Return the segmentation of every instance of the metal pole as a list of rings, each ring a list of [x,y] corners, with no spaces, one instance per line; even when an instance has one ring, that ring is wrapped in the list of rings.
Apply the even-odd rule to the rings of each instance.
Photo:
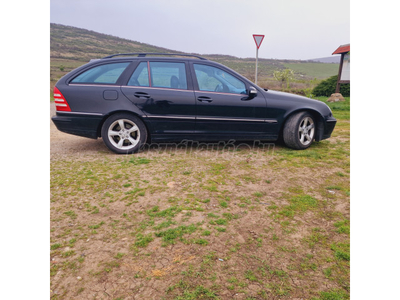
[[[258,47],[256,47],[256,64],[255,79],[255,83],[257,86],[258,71]]]

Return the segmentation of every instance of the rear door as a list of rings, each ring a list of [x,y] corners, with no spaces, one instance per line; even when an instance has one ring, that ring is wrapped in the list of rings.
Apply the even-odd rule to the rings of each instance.
[[[160,139],[164,137],[169,139],[171,135],[177,136],[194,133],[195,127],[195,97],[186,61],[149,59],[141,61],[133,73],[126,85],[121,87],[123,93],[147,115],[147,121],[151,124],[153,137]]]

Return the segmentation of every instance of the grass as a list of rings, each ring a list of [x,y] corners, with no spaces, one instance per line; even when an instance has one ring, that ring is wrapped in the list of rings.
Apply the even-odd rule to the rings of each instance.
[[[326,292],[321,292],[319,297],[314,297],[310,300],[343,300],[350,299],[349,295],[340,290],[334,290]]]
[[[131,156],[120,156],[102,152],[52,158],[50,190],[51,194],[50,271],[52,299],[95,298],[128,299],[134,296],[143,299],[224,299],[236,294],[243,299],[290,299],[339,300],[349,299],[350,281],[350,220],[349,216],[350,184],[350,98],[344,102],[329,104],[338,123],[330,139],[315,143],[307,150],[295,151],[278,144],[271,150],[246,149],[233,152],[224,152],[220,150],[158,152],[150,150]]]
[[[135,246],[145,248],[143,247],[147,247],[149,243],[153,241],[154,239],[152,235],[153,234],[150,234],[144,235],[140,233],[138,234],[137,234],[135,243],[134,244]]]
[[[298,63],[284,63],[285,68],[292,69],[295,73],[300,74],[311,77],[311,78],[324,79],[338,74],[339,66],[339,64],[320,63],[300,62],[302,63],[296,62]]]
[[[193,287],[191,284],[186,282],[180,281],[179,283],[171,287],[167,290],[169,294],[176,293],[181,293],[174,298],[176,300],[184,300],[205,299],[209,300],[214,299],[220,299],[215,292],[201,285]]]
[[[177,238],[181,238],[181,242],[184,239],[182,239],[185,234],[190,234],[196,231],[198,229],[197,228],[194,224],[190,224],[192,225],[186,226],[182,225],[175,228],[167,229],[167,230],[155,233],[156,238],[157,237],[162,237],[163,242],[162,246],[166,246],[170,244],[175,244]]]

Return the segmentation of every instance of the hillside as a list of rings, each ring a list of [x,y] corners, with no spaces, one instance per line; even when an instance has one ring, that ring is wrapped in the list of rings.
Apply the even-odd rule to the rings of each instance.
[[[173,50],[121,38],[75,27],[50,23],[50,57],[51,65],[50,74],[51,88],[53,88],[58,79],[68,72],[94,58],[101,58],[108,55],[118,53],[147,52],[182,53],[177,50]],[[273,71],[291,67],[295,72],[295,77],[298,82],[297,87],[301,85],[300,83],[314,79],[321,80],[338,73],[338,64],[327,64],[307,61],[295,60],[287,60],[259,59],[259,85],[265,87],[279,89],[280,87],[278,83],[273,80]],[[219,62],[231,68],[251,80],[254,80],[255,64],[255,58],[240,58],[232,56],[215,54],[216,55],[203,55],[205,58]]]
[[[177,52],[163,48],[128,40],[110,35],[103,34],[88,30],[74,27],[56,24],[50,24],[50,48],[51,58],[61,59],[76,60],[86,62],[93,58],[101,58],[105,56],[117,53],[144,52]]]
[[[340,55],[336,55],[334,56],[319,58],[309,59],[309,61],[317,62],[328,63],[332,63],[339,64],[340,62]]]

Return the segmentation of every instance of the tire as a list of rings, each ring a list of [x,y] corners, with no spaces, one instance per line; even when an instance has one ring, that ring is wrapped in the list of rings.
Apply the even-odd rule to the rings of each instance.
[[[141,146],[146,142],[147,136],[147,131],[145,126],[139,118],[133,115],[126,113],[117,113],[107,118],[102,127],[101,133],[103,141],[110,150],[118,154],[130,154],[138,152]]]
[[[285,124],[283,131],[283,139],[286,146],[293,149],[299,150],[303,150],[308,148],[312,143],[315,137],[316,130],[315,121],[313,116],[307,112],[299,112],[289,117],[289,118]]]

